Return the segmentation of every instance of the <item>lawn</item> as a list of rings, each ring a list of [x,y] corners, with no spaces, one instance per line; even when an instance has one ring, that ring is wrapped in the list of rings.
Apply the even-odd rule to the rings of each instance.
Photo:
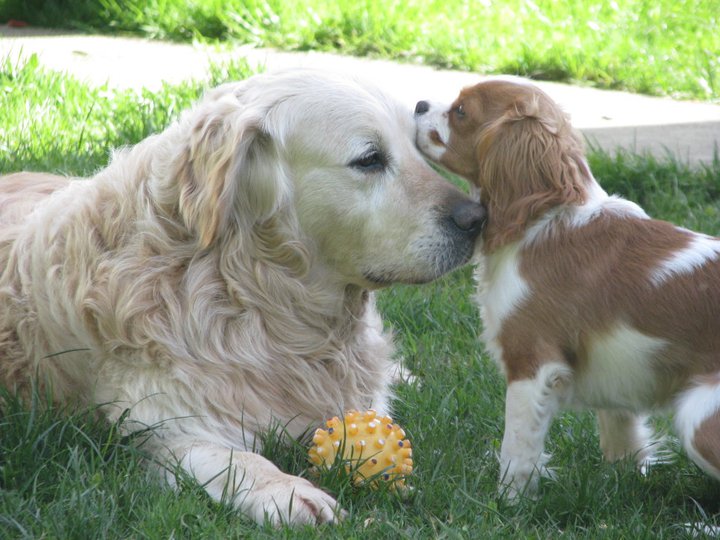
[[[669,440],[675,463],[655,467],[643,478],[627,463],[611,465],[601,460],[594,418],[590,413],[565,413],[555,421],[548,442],[558,479],[544,482],[538,499],[510,506],[496,495],[497,459],[503,426],[504,382],[478,340],[481,322],[472,301],[471,268],[464,268],[424,287],[394,287],[379,294],[381,312],[397,336],[398,350],[417,380],[398,387],[394,414],[414,443],[416,471],[410,482],[415,490],[404,499],[382,490],[356,489],[325,475],[318,481],[337,496],[350,515],[341,525],[296,531],[257,526],[205,496],[201,488],[181,478],[179,491],[173,492],[156,485],[142,466],[141,452],[115,428],[97,420],[92,411],[68,411],[41,407],[47,396],[38,396],[34,403],[21,403],[7,395],[0,419],[0,538],[411,538],[582,538],[675,539],[687,536],[682,523],[720,520],[720,485],[705,476],[677,450],[676,442]],[[33,60],[21,66],[6,61],[0,68],[0,173],[29,169],[86,175],[107,163],[109,149],[135,142],[162,128],[202,93],[203,88],[250,74],[241,63],[213,70],[211,79],[139,94],[89,87],[70,78],[47,72]],[[595,153],[590,156],[591,167],[606,189],[640,202],[652,215],[712,234],[720,234],[720,161],[695,170],[680,163],[627,154],[610,155]],[[286,471],[308,475],[303,446],[269,431],[264,452]],[[137,6],[164,6],[169,13],[174,2],[137,2]],[[667,418],[657,417],[658,428],[667,429]],[[101,2],[111,12],[114,1]]]
[[[584,82],[605,88],[628,89],[635,92],[712,100],[720,99],[720,8],[716,0],[481,0],[477,1],[461,0],[340,0],[333,2],[318,0],[83,0],[0,0],[0,22],[12,18],[35,24],[105,32],[125,32],[172,40],[229,40],[297,50],[329,50],[358,55],[373,55],[484,73],[513,73],[548,80]]]

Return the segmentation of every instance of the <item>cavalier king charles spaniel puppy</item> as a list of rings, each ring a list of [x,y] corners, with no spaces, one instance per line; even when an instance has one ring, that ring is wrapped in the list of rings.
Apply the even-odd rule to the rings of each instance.
[[[565,406],[597,409],[601,449],[607,460],[634,457],[642,471],[657,458],[656,441],[647,423],[648,415],[659,408],[672,409],[677,433],[690,458],[709,475],[720,479],[720,240],[648,216],[637,204],[606,193],[592,175],[584,154],[583,141],[559,106],[536,86],[505,80],[489,80],[463,90],[450,106],[422,101],[416,105],[417,145],[432,160],[469,180],[488,210],[488,224],[482,235],[477,276],[485,344],[505,374],[507,382],[505,429],[500,455],[501,483],[510,497],[536,489],[538,473],[545,469],[544,441],[554,415]]]

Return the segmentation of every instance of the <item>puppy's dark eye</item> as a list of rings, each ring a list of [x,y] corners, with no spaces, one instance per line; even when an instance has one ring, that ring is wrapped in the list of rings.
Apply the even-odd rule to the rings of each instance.
[[[458,118],[462,118],[466,115],[464,107],[462,104],[455,106],[453,110],[453,111]]]
[[[386,166],[386,159],[383,153],[375,149],[373,149],[366,152],[366,153],[350,162],[349,165],[364,172],[381,172]]]

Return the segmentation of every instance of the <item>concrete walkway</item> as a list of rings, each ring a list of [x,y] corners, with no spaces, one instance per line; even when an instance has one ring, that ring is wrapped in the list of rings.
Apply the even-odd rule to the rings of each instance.
[[[452,100],[461,88],[481,80],[480,75],[386,61],[355,58],[323,53],[288,53],[242,46],[223,49],[153,41],[136,38],[86,35],[34,28],[12,28],[2,25],[0,29],[0,60],[9,57],[14,61],[36,53],[42,66],[67,73],[95,85],[107,85],[112,88],[157,89],[165,82],[176,83],[189,79],[206,79],[210,62],[223,62],[233,58],[246,58],[251,66],[261,66],[270,71],[293,66],[317,67],[359,75],[380,85],[411,107],[420,99]],[[650,152],[662,159],[669,157],[695,165],[712,162],[714,154],[720,155],[720,105],[700,102],[681,101],[553,83],[536,83],[558,101],[571,116],[574,125],[584,133],[590,144],[612,152],[617,148],[641,153]]]

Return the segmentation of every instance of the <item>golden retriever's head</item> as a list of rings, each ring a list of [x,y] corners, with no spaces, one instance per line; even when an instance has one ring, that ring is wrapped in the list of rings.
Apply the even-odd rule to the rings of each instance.
[[[480,191],[481,199],[488,207],[489,221],[485,236],[487,248],[491,249],[514,239],[535,219],[556,205],[582,203],[586,196],[586,182],[590,173],[585,161],[582,140],[572,128],[566,115],[554,101],[536,86],[503,80],[491,80],[463,89],[450,107],[421,100],[416,106],[415,115],[418,128],[417,145],[428,157],[450,170],[466,178]]]
[[[376,89],[351,79],[307,70],[296,70],[270,75],[261,75],[216,89],[178,123],[174,136],[178,146],[172,167],[180,215],[202,249],[211,249],[226,238],[253,235],[242,244],[249,250],[264,245],[261,256],[278,257],[278,264],[289,264],[296,252],[313,261],[304,272],[321,272],[337,282],[373,288],[395,282],[412,283],[427,282],[469,260],[485,218],[485,209],[436,174],[426,163],[414,144],[415,126],[411,113]]]

